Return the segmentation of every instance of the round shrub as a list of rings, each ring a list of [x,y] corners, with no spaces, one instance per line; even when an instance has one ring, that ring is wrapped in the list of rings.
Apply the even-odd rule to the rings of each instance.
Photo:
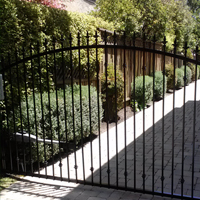
[[[197,73],[197,78],[198,80],[199,74],[199,69],[197,66],[197,72],[196,71],[196,66],[194,65],[189,65],[190,70],[191,68],[192,76],[192,81],[195,81],[196,73]]]
[[[116,106],[118,111],[123,107],[124,95],[124,84],[123,75],[117,68],[116,73],[116,87],[115,84],[115,73],[114,66],[111,64],[109,64],[107,68],[107,84],[106,81],[106,75],[104,72],[101,76],[101,93],[103,105],[104,113],[104,119],[109,122],[113,122],[117,120],[118,118],[118,116],[116,116]],[[107,97],[106,94],[106,89],[107,91]],[[117,102],[117,106],[116,104]]]
[[[200,79],[200,65],[197,66],[197,67],[199,71],[199,77],[198,75],[197,79]]]
[[[145,85],[143,85],[143,76],[137,76],[135,80],[135,95],[134,92],[133,83],[132,81],[131,88],[131,96],[132,100],[130,101],[134,101],[134,98],[138,103],[138,107],[139,105],[140,110],[144,108],[145,108],[147,103],[152,100],[153,94],[153,78],[148,76],[146,76],[144,77],[145,83]],[[143,99],[143,92],[145,96],[144,102]]]
[[[170,90],[168,89],[173,89],[174,85],[174,66],[170,64],[168,65],[166,65],[165,70],[167,78],[167,89]],[[177,82],[177,76],[175,76],[175,86]]]
[[[156,71],[155,74],[155,79],[154,92],[154,96],[155,100],[159,99],[163,97],[163,81],[164,81],[163,77],[163,73],[160,71]],[[167,86],[167,78],[165,75],[165,85],[164,87],[165,91],[164,91],[166,94]]]
[[[184,86],[184,73],[182,69],[178,68],[176,70],[177,83],[176,81],[176,88],[178,89]]]
[[[189,85],[189,84],[192,80],[192,73],[191,69],[187,66],[183,66],[180,68],[183,70],[184,74],[185,77],[185,67],[186,67],[186,79],[185,84],[188,85]]]
[[[48,93],[44,92],[42,95],[42,102],[43,110],[41,104],[41,97],[39,93],[35,94],[35,110],[34,107],[33,95],[28,97],[28,102],[29,122],[28,122],[26,101],[21,103],[22,113],[22,126],[23,130],[33,135],[36,135],[36,129],[39,138],[44,138],[48,139],[59,140],[67,142],[72,141],[74,142],[74,132],[75,136],[76,143],[80,142],[82,138],[89,137],[90,131],[93,133],[98,127],[98,116],[97,93],[96,88],[90,85],[90,95],[91,111],[89,108],[89,101],[88,86],[81,86],[82,96],[82,127],[81,124],[80,91],[80,86],[74,84],[73,88],[74,90],[73,94],[74,98],[74,108],[72,105],[72,89],[68,86],[65,91],[66,101],[64,107],[64,91],[61,89],[57,91],[58,97],[56,101],[56,92],[52,91],[50,94],[50,107],[49,102]],[[41,162],[45,162],[44,153],[44,147],[43,143],[39,143],[39,158],[37,158],[37,147],[34,142],[32,145],[32,155],[34,161],[38,160]],[[21,123],[20,119],[19,110],[15,109],[15,121],[16,131],[21,131]],[[46,144],[46,161],[52,157],[52,149],[50,144]],[[9,119],[10,123],[10,130],[15,131],[13,126],[14,122],[11,115]],[[102,117],[102,105],[101,98],[99,102],[100,114],[100,121]],[[58,152],[58,145],[54,144],[53,156]],[[90,114],[91,115],[91,131],[90,129]],[[34,109],[36,112],[36,123],[35,120],[35,114]],[[43,118],[42,115],[42,109],[43,111]]]
[[[195,79],[195,66],[191,64],[188,64],[188,66],[191,70],[192,75],[191,80],[194,81]]]

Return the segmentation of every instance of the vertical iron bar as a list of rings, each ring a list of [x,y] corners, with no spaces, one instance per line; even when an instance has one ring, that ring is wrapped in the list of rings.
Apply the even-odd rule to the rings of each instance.
[[[40,58],[40,45],[38,40],[37,44],[37,48],[38,60],[38,71],[39,75],[40,91],[40,101],[41,105],[42,119],[42,125],[43,139],[44,151],[45,167],[45,174],[47,178],[47,166],[46,151],[45,139],[46,135],[45,137],[44,122],[44,118],[43,105],[43,101],[42,86],[41,73]]]
[[[80,94],[80,110],[81,126],[81,141],[82,155],[83,169],[83,173],[84,185],[85,183],[85,166],[84,157],[83,138],[83,121],[82,116],[83,118],[82,114],[83,116],[82,109],[82,85],[81,81],[82,77],[81,72],[82,74],[81,65],[80,50],[80,33],[78,32],[78,45],[79,49],[78,47],[79,63],[78,62],[79,70],[79,78]]]
[[[145,35],[144,33],[143,42],[143,172],[142,176],[143,180],[143,193],[145,190],[145,176],[146,178],[145,171],[145,67],[146,69],[145,62],[145,42],[146,44],[145,39]]]
[[[40,174],[40,167],[39,156],[38,137],[38,131],[37,126],[38,126],[37,122],[36,109],[35,94],[35,83],[34,78],[35,80],[35,75],[33,67],[32,56],[32,45],[30,45],[30,49],[31,65],[32,81],[33,98],[34,110],[34,117],[35,123],[36,139],[37,152],[37,156],[38,172],[39,176]]]
[[[133,41],[134,57],[134,71],[133,86],[133,93],[134,113],[133,123],[134,127],[133,129],[134,131],[134,190],[136,190],[136,119],[135,112],[136,114],[135,100],[136,102],[135,95],[135,85],[136,69],[136,57],[135,42],[136,36],[134,31]]]
[[[100,178],[99,176],[100,180],[99,178],[100,185],[100,187],[102,183],[101,166],[101,139],[100,124],[100,109],[99,102],[100,104],[99,99],[99,86],[100,88],[99,81],[100,81],[99,78],[99,69],[100,71],[99,67],[98,52],[98,46],[97,48],[98,42],[98,38],[99,36],[97,34],[97,30],[95,34],[94,38],[95,36],[96,46],[96,62],[97,78],[97,98],[98,114],[98,127],[99,143],[99,171],[100,175],[99,173]]]
[[[48,43],[46,38],[44,43],[45,49],[45,54],[46,66],[46,70],[47,74],[46,72],[47,78],[46,76],[47,83],[48,99],[49,115],[50,128],[51,136],[51,141],[52,157],[52,162],[54,163],[54,150],[53,139],[52,125],[51,114],[51,103],[50,92],[49,77],[49,71],[48,62],[47,45]],[[53,165],[52,164],[53,179],[55,179],[55,173],[54,164]]]
[[[173,110],[172,125],[172,165],[171,172],[172,170],[171,183],[171,194],[172,198],[174,194],[173,190],[174,184],[174,138],[175,122],[175,78],[176,74],[175,74],[176,58],[176,51],[177,43],[175,38],[174,45],[174,70],[173,85]]]
[[[116,74],[117,66],[116,68],[117,62],[117,53],[116,40],[117,38],[115,30],[114,33],[114,70],[115,76],[114,74],[115,78],[115,114],[116,120],[115,118],[116,134],[116,183],[117,189],[119,184],[118,177],[118,170],[119,172],[118,167],[118,129],[117,124],[118,126],[117,119],[117,72]]]
[[[185,140],[184,142],[185,138],[185,108],[186,92],[186,78],[187,80],[186,73],[186,62],[185,62],[184,77],[185,75],[184,79],[185,77],[184,82],[184,92],[183,97],[184,95],[183,100],[183,125],[182,140],[182,161],[181,176],[181,195],[183,198],[183,191],[184,187],[183,189],[184,183],[184,144]],[[185,59],[187,56],[187,41],[185,44]]]
[[[193,140],[192,155],[192,180],[191,178],[192,183],[191,188],[191,196],[192,200],[194,196],[194,173],[195,157],[195,143],[196,133],[195,135],[196,127],[196,103],[197,93],[196,95],[197,91],[197,78],[198,80],[197,73],[197,69],[198,53],[198,45],[196,48],[196,60],[195,75],[195,84],[194,99],[194,109],[193,124]]]
[[[19,162],[18,147],[16,137],[16,129],[15,116],[14,101],[13,89],[12,76],[13,78],[12,73],[12,69],[11,67],[9,71],[10,77],[11,93],[12,110],[13,124],[14,131],[15,145],[16,154],[17,166],[17,170],[19,173]],[[10,52],[8,55],[8,61],[9,67],[11,63],[10,62]]]
[[[18,99],[20,115],[20,123],[22,135],[22,143],[23,159],[23,166],[25,166],[21,169],[26,172],[26,167],[25,156],[24,143],[23,130],[22,115],[21,100],[20,88],[19,81],[19,68],[18,64],[16,64],[17,76],[17,84],[19,99]],[[15,51],[16,63],[18,62],[18,55],[17,48]]]
[[[152,153],[153,164],[152,169],[152,191],[154,194],[154,179],[155,181],[154,177],[155,173],[154,175],[155,171],[155,93],[154,95],[155,91],[155,46],[156,38],[154,34],[153,45],[153,130],[152,145],[153,146]]]
[[[62,161],[61,152],[60,137],[60,126],[59,111],[58,96],[57,80],[57,71],[56,60],[55,49],[56,51],[55,46],[56,40],[54,36],[53,38],[53,49],[54,65],[55,78],[55,82],[56,98],[56,104],[57,120],[57,129],[59,144],[59,158],[60,164],[59,162],[60,172],[60,179],[62,182]]]
[[[28,123],[28,127],[29,141],[29,147],[30,155],[30,159],[31,173],[33,173],[33,169],[32,154],[31,140],[30,137],[30,127],[29,112],[28,98],[27,91],[27,68],[25,62],[23,62],[24,72],[24,77],[25,91],[26,107],[27,119]],[[23,61],[25,58],[25,51],[24,46],[22,50],[23,52]]]
[[[2,59],[2,73],[3,79],[4,95],[5,98],[3,99],[5,100],[6,112],[7,116],[6,117],[6,121],[8,129],[9,137],[9,141],[8,139],[9,145],[9,149],[10,165],[10,170],[13,171],[13,167],[12,156],[12,152],[10,138],[10,134],[11,134],[9,129],[9,125],[8,112],[9,114],[8,105],[7,97],[6,88],[6,77],[5,73],[4,69],[5,71],[4,64],[4,60],[2,57],[1,61]]]
[[[126,136],[127,138],[126,127],[126,66],[127,68],[126,63],[126,49],[125,51],[126,47],[126,35],[124,31],[124,137],[125,141],[124,139],[125,151],[125,170],[124,174],[125,178],[125,189],[127,189],[127,174],[128,176],[127,171],[127,141],[125,140],[127,140]]]
[[[93,156],[92,141],[92,134],[91,119],[91,101],[90,86],[90,64],[89,60],[90,62],[89,53],[89,36],[90,38],[88,31],[87,32],[87,37],[86,35],[87,41],[87,57],[88,73],[88,86],[89,102],[89,116],[90,132],[90,140],[91,156],[91,166],[92,184],[93,186],[93,169],[94,171],[93,164]]]
[[[110,158],[109,153],[109,119],[108,104],[108,73],[107,69],[108,65],[108,59],[107,44],[107,33],[105,30],[104,34],[105,44],[105,67],[106,83],[106,105],[107,115],[106,113],[107,117],[106,115],[107,120],[106,118],[107,128],[107,157],[108,167],[107,171],[108,175],[108,187],[110,187],[110,165],[109,156]]]
[[[71,81],[72,97],[72,107],[73,123],[73,131],[74,147],[74,153],[75,163],[75,167],[74,165],[75,170],[76,182],[77,180],[77,166],[76,151],[76,144],[75,129],[75,124],[74,109],[74,95],[73,80],[73,71],[72,56],[72,39],[73,39],[71,35],[71,32],[70,34],[69,40],[70,44],[70,60],[71,76]]]
[[[162,109],[162,168],[161,181],[162,181],[161,185],[162,191],[162,195],[164,192],[164,178],[165,180],[164,175],[164,124],[165,108],[164,110],[165,102],[165,59],[166,43],[166,37],[164,37],[164,42],[163,40],[164,47],[163,45],[164,51],[163,66],[163,100],[162,104],[163,102]]]
[[[0,169],[1,173],[5,170],[7,170],[6,162],[5,158],[7,154],[5,156],[5,148],[2,146],[0,146],[0,163],[1,161],[0,165]],[[2,109],[4,109],[0,107],[0,144],[2,144],[3,138],[3,133],[4,135],[3,130],[3,114]],[[1,68],[1,64],[0,67],[0,73],[2,73]],[[0,99],[1,102],[3,100],[1,99]],[[5,83],[6,82],[2,83],[5,84]],[[10,147],[9,150],[10,152]],[[4,142],[6,142],[5,140]],[[2,63],[2,60],[1,61]]]
[[[63,54],[64,43],[63,45],[64,41],[63,35],[61,36],[61,40],[62,56],[62,61],[63,77],[63,88],[64,102],[64,106],[65,122],[65,131],[66,141],[66,145],[67,149],[66,147],[67,159],[67,163],[68,179],[70,180],[69,162],[68,152],[68,148],[67,146],[68,142],[67,127],[67,119],[66,104],[66,92],[65,94],[66,90],[65,92],[66,88],[65,81],[66,68],[64,64],[65,64],[64,61],[64,52]]]

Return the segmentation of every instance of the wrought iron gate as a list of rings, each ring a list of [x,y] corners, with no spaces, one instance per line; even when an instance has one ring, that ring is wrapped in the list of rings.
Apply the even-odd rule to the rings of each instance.
[[[177,45],[175,40],[173,53],[166,52],[166,39],[161,43],[159,49],[154,37],[153,42],[146,41],[145,37],[138,43],[135,37],[129,38],[125,35],[109,34],[105,31],[103,37],[99,39],[99,35],[92,36],[87,34],[86,38],[79,35],[74,40],[70,34],[69,41],[62,38],[58,42],[54,37],[52,41],[47,41],[43,44],[33,44],[28,47],[11,52],[8,56],[1,59],[1,73],[3,77],[4,99],[1,103],[1,164],[3,171],[22,174],[57,179],[87,184],[155,194],[167,196],[194,199],[200,198],[200,120],[200,91],[198,47],[193,51],[195,60],[187,57],[187,42],[184,47],[184,55],[177,54]],[[171,89],[166,93],[166,58],[171,58]],[[183,79],[184,85],[177,90],[177,60],[183,63]],[[151,75],[152,84],[150,89],[152,97],[151,106],[146,105],[147,92],[146,85],[148,81],[145,75]],[[159,55],[161,59],[160,66],[162,73],[162,84],[156,82],[155,72],[158,68],[156,59]],[[141,102],[139,106],[136,75],[142,75],[140,91],[142,91]],[[189,83],[188,73],[187,64],[193,65],[193,82]],[[161,90],[161,100],[157,101],[155,91],[159,84]],[[118,102],[122,98],[123,102],[123,109],[119,111]],[[142,58],[140,62],[136,60],[138,56]],[[114,113],[112,120],[109,116]],[[104,110],[104,123],[102,105]],[[104,94],[104,100],[100,99]],[[121,116],[120,121],[117,115]]]

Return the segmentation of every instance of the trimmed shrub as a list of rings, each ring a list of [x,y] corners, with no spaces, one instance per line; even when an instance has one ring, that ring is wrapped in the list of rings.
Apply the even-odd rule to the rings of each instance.
[[[165,70],[167,78],[167,89],[170,90],[168,89],[173,89],[174,81],[174,66],[170,64],[168,65],[166,65]],[[177,76],[175,76],[175,86],[177,82]]]
[[[191,69],[187,66],[186,67],[186,79],[185,84],[188,85],[189,85],[189,84],[192,80],[192,73]],[[185,77],[185,66],[182,66],[181,69],[183,70],[184,74]]]
[[[103,73],[101,76],[101,89],[102,99],[104,111],[104,119],[109,122],[113,122],[117,120],[118,116],[116,116],[116,105],[117,107],[117,111],[118,111],[123,107],[124,95],[124,84],[123,75],[120,70],[117,69],[116,72],[116,89],[115,86],[115,73],[114,66],[111,64],[109,64],[107,68],[107,84],[106,81],[106,73]],[[106,83],[107,85],[107,98],[106,95]],[[117,102],[117,106],[116,104]]]
[[[154,92],[154,96],[155,100],[159,99],[163,97],[163,79],[164,81],[163,77],[163,73],[160,71],[156,71],[155,74],[155,81]],[[164,88],[165,86],[165,92],[164,90],[165,94],[167,90],[167,78],[165,75],[165,84]]]
[[[56,101],[56,92],[52,91],[50,94],[50,107],[49,104],[48,93],[46,92],[42,93],[43,113],[43,117],[42,119],[41,97],[39,93],[35,94],[36,121],[35,124],[35,118],[33,96],[28,96],[28,102],[29,122],[28,122],[26,102],[21,102],[22,114],[22,126],[23,130],[31,134],[36,135],[36,129],[39,138],[58,140],[60,135],[60,141],[74,141],[74,132],[75,136],[76,143],[80,142],[83,135],[83,139],[84,138],[89,136],[90,130],[93,134],[98,127],[98,116],[97,93],[95,87],[90,86],[90,93],[91,97],[90,101],[91,105],[91,113],[89,107],[89,103],[88,86],[81,86],[82,94],[82,131],[81,128],[81,119],[80,96],[80,86],[74,84],[74,107],[72,107],[72,91],[71,87],[67,87],[65,91],[66,101],[64,107],[64,91],[60,89],[57,91],[58,95],[58,99]],[[21,123],[20,119],[19,108],[15,110],[15,123],[16,131],[21,131]],[[44,147],[43,143],[39,143],[39,149],[40,154],[39,159],[40,162],[44,162]],[[36,161],[37,159],[37,149],[36,144],[32,143],[33,160]],[[10,113],[9,121],[10,131],[14,132],[14,121],[12,117],[12,113]],[[51,145],[46,145],[47,160],[52,156],[52,152]],[[53,154],[55,155],[58,151],[58,145],[54,144],[54,149]],[[102,104],[100,98],[100,121],[102,118]],[[91,115],[91,131],[90,129],[90,114]],[[65,119],[65,113],[66,115],[66,122]],[[58,102],[58,108],[56,107]],[[65,110],[65,106],[66,108],[66,113]]]
[[[177,79],[176,86],[174,86],[178,89],[184,86],[184,73],[182,69],[178,68],[176,70],[176,75]]]
[[[132,97],[130,104],[134,112],[136,112],[140,111],[140,108],[137,101],[135,99],[135,103],[134,104],[134,100]]]
[[[134,93],[133,83],[132,81],[131,88],[131,93],[132,103],[134,100],[134,94],[135,96],[135,100],[138,102],[138,106],[140,110],[146,107],[147,103],[151,101],[153,97],[153,78],[148,76],[145,76],[144,81],[145,79],[145,85],[143,85],[143,76],[137,76],[135,80],[135,94]],[[145,96],[144,102],[143,99],[143,92]],[[133,107],[133,102],[132,105]]]
[[[90,36],[94,35],[97,30],[97,28],[103,28],[111,30],[115,30],[113,24],[105,21],[100,18],[96,18],[90,15],[85,14],[81,13],[77,13],[45,6],[38,3],[15,0],[0,0],[0,17],[1,21],[0,32],[1,32],[0,37],[1,54],[6,56],[10,49],[20,48],[24,45],[28,45],[25,47],[29,47],[30,42],[34,45],[38,41],[42,44],[42,48],[44,48],[43,43],[45,39],[52,41],[52,36],[55,36],[57,40],[60,40],[62,35],[67,38],[64,44],[69,46],[69,33],[71,33],[73,38],[72,45],[77,45],[77,33],[79,32],[81,36],[86,36],[88,30]],[[95,37],[90,37],[90,45],[95,43]],[[86,44],[87,42],[87,38],[83,37],[81,39],[81,43]],[[78,59],[77,53],[73,53],[73,56],[76,56]],[[47,44],[48,48],[51,42]],[[87,64],[87,60],[83,61]],[[83,51],[83,55],[86,51]],[[62,47],[58,45],[57,47]]]
[[[70,45],[69,37],[71,32],[72,40],[72,46],[77,46],[78,41],[77,37],[78,31],[80,34],[80,45],[87,45],[87,40],[86,36],[88,30],[89,38],[89,44],[91,45],[96,43],[94,36],[96,30],[98,35],[100,35],[100,31],[96,28],[103,28],[111,30],[114,30],[112,23],[105,22],[100,18],[96,18],[87,14],[71,12],[46,6],[33,2],[29,2],[17,0],[0,0],[0,19],[1,23],[0,30],[0,53],[2,57],[5,57],[4,62],[5,67],[9,62],[7,58],[9,52],[11,51],[10,56],[10,62],[12,63],[16,61],[15,53],[15,49],[19,50],[18,56],[18,60],[22,59],[22,47],[25,47],[25,57],[30,57],[30,43],[32,46],[32,55],[37,54],[38,49],[37,42],[40,44],[40,52],[45,52],[45,44],[47,45],[47,51],[52,50],[54,41],[56,49],[61,48],[61,40],[62,34],[64,39],[63,44],[64,47],[69,47]],[[96,68],[96,56],[101,61],[103,50],[99,50],[97,56],[95,49],[89,48],[89,57],[90,69],[88,74],[88,68],[87,49],[81,49],[79,55],[78,50],[72,50],[72,64],[74,73],[79,70],[79,65],[81,69],[82,78],[87,78],[89,74],[91,78],[95,76]],[[57,52],[55,55],[55,63],[53,54],[48,54],[48,62],[49,78],[51,89],[54,89],[54,62],[59,70],[63,65],[66,66],[66,71],[67,75],[71,76],[71,67],[70,51],[63,51],[63,58],[61,52]],[[34,84],[35,90],[40,90],[40,82],[38,77],[37,66],[41,72],[42,91],[47,91],[47,80],[46,82],[47,73],[45,56],[40,56],[40,66],[38,66],[38,58],[32,59],[32,66],[34,66],[35,75]],[[19,101],[18,84],[16,76],[16,69],[12,68],[12,74],[10,75],[9,71],[4,73],[6,82],[5,86],[7,91],[10,92],[11,82],[10,77],[13,77],[12,82],[14,99],[13,97],[14,104],[19,105]],[[24,98],[25,91],[24,68],[23,64],[19,64],[18,67],[20,84],[19,82],[19,89],[21,98]],[[29,90],[33,89],[33,83],[30,60],[24,63],[26,65],[27,83],[27,89]],[[7,105],[11,107],[11,98],[8,98]],[[54,35],[56,40],[52,40]],[[81,61],[79,64],[79,57],[80,56]],[[7,97],[12,97],[8,93]],[[46,38],[47,43],[44,44]],[[98,38],[98,43],[101,41]]]
[[[200,65],[197,66],[197,67],[199,70],[199,76],[196,78],[200,79]]]
[[[196,66],[194,65],[189,65],[190,70],[191,68],[192,76],[192,81],[195,81],[196,73]],[[197,66],[197,80],[199,76],[199,69]]]

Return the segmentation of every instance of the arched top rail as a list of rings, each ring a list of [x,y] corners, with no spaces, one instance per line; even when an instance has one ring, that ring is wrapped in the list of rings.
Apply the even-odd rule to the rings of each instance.
[[[183,61],[192,63],[196,65],[200,65],[200,60],[188,58],[183,55],[179,55],[172,53],[164,51],[153,49],[148,48],[144,47],[138,47],[131,45],[132,46],[122,45],[104,44],[101,44],[97,45],[91,45],[77,46],[61,48],[47,51],[48,52],[40,52],[42,53],[32,55],[13,63],[4,65],[3,58],[1,62],[2,67],[0,68],[0,72],[9,70],[11,68],[15,66],[28,61],[42,56],[49,55],[56,53],[64,52],[69,51],[79,50],[83,49],[87,50],[88,49],[104,49],[108,48],[115,49],[123,49],[136,51],[140,51],[147,52],[160,55],[171,57],[177,59],[183,60]]]

